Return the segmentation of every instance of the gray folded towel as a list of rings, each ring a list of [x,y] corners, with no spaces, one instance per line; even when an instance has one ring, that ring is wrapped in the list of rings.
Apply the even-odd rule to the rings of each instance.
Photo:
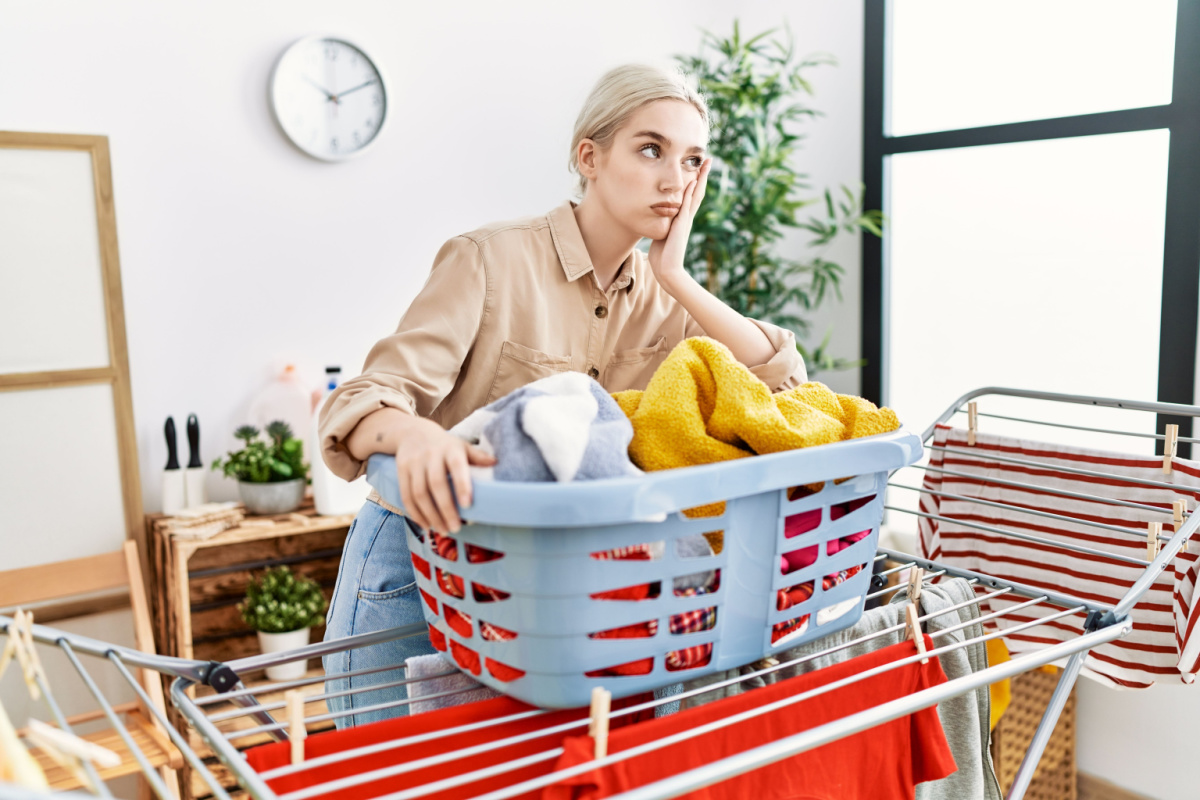
[[[406,685],[412,702],[408,708],[411,715],[488,699],[501,696],[497,691],[481,685],[438,653],[407,658],[405,662],[406,677],[417,682]],[[422,696],[430,699],[420,700]]]

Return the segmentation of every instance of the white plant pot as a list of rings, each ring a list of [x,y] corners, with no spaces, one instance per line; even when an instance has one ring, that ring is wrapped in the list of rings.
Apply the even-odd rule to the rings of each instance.
[[[292,650],[307,646],[310,640],[310,628],[305,628],[284,633],[268,633],[259,631],[258,636],[261,652],[265,654]],[[296,680],[304,677],[307,670],[307,660],[299,660],[294,662],[266,668],[267,679],[274,681]]]

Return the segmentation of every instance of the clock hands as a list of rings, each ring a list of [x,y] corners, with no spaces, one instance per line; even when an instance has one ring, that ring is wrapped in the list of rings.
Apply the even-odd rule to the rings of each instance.
[[[307,76],[303,78],[315,88],[322,92],[326,96],[327,100],[336,103],[338,102],[338,97],[324,88],[312,79]]]
[[[329,91],[308,76],[304,76],[304,79],[314,87],[323,93],[328,101],[340,106],[341,98],[351,93],[367,87],[376,83],[377,79],[374,78],[345,91],[336,94]]]
[[[373,78],[357,86],[339,93],[335,95],[335,99],[340,98],[371,85],[377,82],[377,79]]]

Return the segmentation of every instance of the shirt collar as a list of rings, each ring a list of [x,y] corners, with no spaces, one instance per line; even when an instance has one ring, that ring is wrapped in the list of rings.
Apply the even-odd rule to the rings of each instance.
[[[547,214],[554,244],[567,280],[572,282],[594,270],[575,217],[573,210],[576,204],[572,200],[568,200]],[[631,292],[635,277],[638,250],[634,249],[621,267],[610,289],[624,289]]]

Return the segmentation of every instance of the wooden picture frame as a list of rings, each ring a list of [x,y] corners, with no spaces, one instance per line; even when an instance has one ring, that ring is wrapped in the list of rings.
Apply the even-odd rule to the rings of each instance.
[[[36,393],[75,387],[110,387],[112,415],[124,539],[136,541],[145,575],[147,556],[119,260],[109,143],[105,136],[0,131],[0,212],[22,212],[34,204],[40,229],[0,254],[0,294],[10,294],[4,303],[25,322],[8,323],[16,327],[34,321],[39,327],[22,340],[25,329],[0,330],[0,362],[0,400],[21,403],[11,393]],[[87,334],[80,336],[80,364],[36,369],[39,357],[49,363],[63,358],[45,356],[53,346],[64,352],[74,345],[72,325],[84,326],[80,319],[87,316]],[[38,475],[38,494],[45,488],[47,498],[71,489],[68,477],[86,481],[89,476],[71,476],[68,458],[61,475]],[[86,201],[86,166],[79,160],[82,153],[89,158],[96,228],[94,245],[83,228],[92,215]],[[21,444],[0,446],[0,463],[43,454],[19,453]],[[3,515],[7,509],[0,507],[0,566],[7,562],[3,552],[17,544],[4,532]],[[45,431],[45,445],[70,455],[71,441],[56,441],[54,429]],[[75,237],[69,248],[55,249],[60,201],[62,216],[63,238]],[[54,279],[55,269],[74,271],[75,280]],[[82,538],[87,536],[88,518],[77,519]],[[86,275],[98,261],[99,283]],[[32,408],[50,399],[31,395]],[[95,542],[97,550],[112,550],[112,543]],[[98,325],[102,317],[105,341],[99,341]],[[103,314],[96,308],[97,294],[103,299]],[[72,304],[88,313],[71,315]],[[71,264],[69,253],[86,255]],[[105,475],[104,487],[114,484],[112,475]],[[69,180],[56,180],[54,174],[73,175]],[[102,401],[103,417],[108,417],[107,400]],[[109,442],[107,430],[96,434]],[[54,480],[62,480],[65,485],[56,489]],[[35,369],[21,369],[25,361]],[[48,263],[57,257],[63,264]],[[116,510],[118,498],[110,498]],[[57,510],[50,504],[47,514]]]

